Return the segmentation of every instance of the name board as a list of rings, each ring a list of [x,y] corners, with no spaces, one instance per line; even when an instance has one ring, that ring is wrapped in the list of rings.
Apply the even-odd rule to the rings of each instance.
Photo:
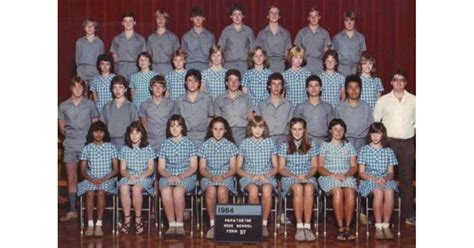
[[[215,238],[215,242],[257,242],[262,241],[262,205],[235,205],[231,204],[225,205],[217,204],[216,209],[216,214],[214,230]]]

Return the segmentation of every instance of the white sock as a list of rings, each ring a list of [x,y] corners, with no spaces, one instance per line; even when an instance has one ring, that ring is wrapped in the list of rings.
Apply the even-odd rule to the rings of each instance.
[[[102,220],[97,220],[96,225],[97,226],[102,226]]]
[[[388,223],[382,223],[381,226],[382,224],[382,228],[387,229],[389,228],[390,224]]]
[[[299,229],[301,228],[305,228],[304,227],[303,223],[297,223],[296,227]]]
[[[304,226],[305,229],[311,229],[311,224],[309,223],[305,223]]]
[[[213,227],[215,223],[215,221],[216,220],[212,219],[210,221],[210,226]]]
[[[267,226],[268,222],[268,220],[264,220],[262,221],[263,225],[263,226]]]
[[[94,225],[94,224],[93,220],[88,220],[88,226],[89,226],[93,227]]]
[[[176,227],[176,222],[170,222],[169,225],[169,227]]]
[[[382,223],[375,223],[375,227],[378,229],[382,229],[383,225]]]
[[[176,222],[176,227],[184,227],[184,223],[182,222]]]

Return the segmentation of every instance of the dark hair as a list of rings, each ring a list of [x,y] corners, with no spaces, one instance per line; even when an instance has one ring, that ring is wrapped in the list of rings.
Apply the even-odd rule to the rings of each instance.
[[[395,75],[399,75],[405,77],[403,78],[407,79],[407,74],[405,69],[401,68],[397,68],[392,74],[391,77],[391,81]]]
[[[369,144],[372,142],[371,135],[373,133],[382,133],[382,140],[381,138],[382,147],[389,147],[389,143],[388,139],[387,132],[386,128],[383,123],[379,122],[374,122],[369,126],[368,131],[368,133],[366,139],[367,144]]]
[[[325,72],[327,68],[326,67],[325,62],[328,57],[331,56],[336,60],[336,64],[335,65],[334,70],[337,71],[339,59],[338,61],[338,53],[334,50],[328,50],[324,53],[323,58],[323,69]]]
[[[86,17],[83,21],[81,26],[84,28],[88,23],[92,23],[94,26],[97,33],[97,29],[98,23],[95,18],[91,17]]]
[[[199,85],[199,88],[201,85],[202,75],[200,71],[196,69],[191,69],[187,71],[185,75],[185,79],[184,86],[186,90],[188,90],[187,83],[186,85],[187,80],[189,77],[193,77],[198,81]]]
[[[110,142],[110,136],[107,127],[105,123],[99,120],[99,121],[92,123],[89,129],[87,136],[87,140],[86,144],[92,143],[94,140],[93,133],[98,131],[102,131],[104,133],[103,142]]]
[[[307,124],[305,120],[301,118],[292,118],[289,123],[288,144],[288,154],[295,154],[293,153],[297,152],[300,154],[306,154],[311,148],[311,144],[308,139],[307,136]],[[294,140],[294,138],[291,132],[291,129],[293,125],[298,124],[296,123],[301,123],[303,126],[304,131],[300,147],[297,150]]]
[[[173,52],[171,56],[171,60],[170,62],[171,64],[173,69],[176,69],[174,64],[173,61],[175,57],[184,57],[182,58],[186,61],[187,54],[182,48],[178,48],[177,50]]]
[[[322,92],[322,81],[320,77],[316,75],[311,75],[306,79],[305,86],[306,90],[309,86],[310,82],[315,81],[317,81],[319,84],[321,88],[320,93],[319,91],[319,96],[321,96]],[[307,92],[306,93],[309,97],[309,93]]]
[[[141,56],[143,56],[147,58],[148,58],[149,62],[150,62],[149,69],[150,70],[152,70],[152,63],[153,65],[152,55],[148,52],[141,52],[137,57],[136,61],[136,65],[139,71],[141,70],[140,66],[139,65],[139,60]]]
[[[117,75],[112,78],[110,86],[110,90],[112,93],[113,95],[113,86],[117,84],[120,84],[124,86],[126,91],[128,88],[128,82],[124,76],[120,75]]]
[[[252,118],[252,119],[248,121],[248,124],[246,130],[246,137],[252,137],[252,132],[251,128],[254,127],[262,127],[264,128],[264,132],[263,133],[262,138],[267,138],[270,136],[269,133],[269,128],[266,122],[262,116],[257,115]]]
[[[161,75],[156,75],[150,79],[149,86],[150,95],[153,95],[152,88],[153,85],[156,84],[161,84],[165,88],[163,94],[167,91],[166,90],[167,85],[165,77]]]
[[[219,123],[219,122],[223,124],[225,129],[224,138],[225,138],[235,144],[235,140],[234,140],[232,131],[226,119],[220,116],[215,116],[211,121],[208,126],[207,132],[205,138],[205,140],[207,140],[212,137],[213,137],[212,129],[215,123]]]
[[[204,17],[204,10],[200,7],[196,7],[198,6],[194,7],[191,10],[191,17],[194,17],[199,16]]]
[[[316,6],[313,6],[309,9],[308,14],[314,11],[318,12],[318,15],[321,15],[320,8],[319,7],[315,5]]]
[[[135,22],[136,19],[134,13],[130,11],[127,11],[123,13],[121,17],[121,21],[123,21],[124,18],[128,17],[132,17]]]
[[[97,57],[96,67],[100,74],[101,73],[100,64],[102,61],[111,63],[110,64],[110,73],[113,73],[114,71],[114,61],[113,57],[109,54],[102,54]]]
[[[238,3],[234,3],[228,10],[228,14],[229,16],[233,14],[234,11],[239,11],[243,14],[241,15],[245,15],[245,10],[242,5],[241,5]]]
[[[267,84],[267,90],[271,95],[271,91],[270,89],[272,81],[279,80],[281,81],[282,87],[282,92],[281,90],[280,94],[283,94],[285,87],[284,88],[285,82],[285,81],[281,73],[277,72],[274,73],[273,73],[268,77]]]
[[[229,77],[233,75],[234,76],[238,77],[238,78],[241,83],[241,79],[242,80],[240,71],[236,69],[230,69],[226,72],[225,77],[225,87],[226,91],[228,89],[228,85],[227,83],[229,79]],[[242,84],[239,85],[239,90],[242,90]]]
[[[347,141],[345,135],[347,131],[347,127],[345,123],[342,119],[336,118],[332,120],[331,120],[328,126],[328,136],[326,141],[329,142],[332,140],[332,136],[330,130],[331,132],[332,127],[339,125],[343,127],[344,129],[344,133],[342,139],[343,141]]]
[[[259,49],[261,51],[264,57],[263,66],[264,68],[268,68],[269,67],[269,63],[267,53],[265,49],[259,46],[256,46],[249,51],[247,60],[248,68],[251,69],[255,67],[255,64],[253,60],[253,57]]]
[[[81,86],[83,89],[83,95],[88,91],[87,86],[85,82],[82,78],[78,76],[74,76],[71,80],[69,86],[69,88],[71,88],[75,86],[77,84],[81,85]]]
[[[275,5],[270,5],[267,9],[267,14],[269,14],[272,8],[274,8],[278,9],[280,15],[281,17],[281,12],[280,8]]]
[[[167,122],[166,129],[166,136],[167,138],[171,138],[172,136],[170,129],[172,122],[177,121],[178,123],[182,128],[182,133],[181,131],[182,136],[186,136],[187,134],[187,129],[186,124],[184,118],[180,115],[175,114],[171,116],[170,117]]]
[[[347,19],[354,20],[358,19],[357,18],[356,14],[355,13],[355,12],[348,10],[349,11],[345,11],[343,15],[344,21]]]
[[[345,78],[344,88],[345,86],[345,92],[347,96],[347,91],[349,83],[352,82],[356,82],[359,86],[361,93],[362,91],[362,81],[360,77],[357,75],[353,74],[348,76]],[[360,99],[360,95],[359,93],[359,97]]]
[[[124,140],[125,140],[126,147],[127,146],[131,148],[133,147],[132,140],[131,142],[130,134],[134,131],[140,132],[142,135],[141,140],[139,146],[140,148],[144,148],[145,147],[149,144],[147,140],[147,134],[146,130],[140,121],[134,121],[127,127]]]

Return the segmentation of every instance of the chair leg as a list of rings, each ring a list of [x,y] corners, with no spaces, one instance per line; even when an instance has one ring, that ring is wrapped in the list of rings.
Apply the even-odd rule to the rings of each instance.
[[[368,238],[370,234],[369,233],[369,219],[368,221],[369,217],[369,196],[365,197],[365,203],[366,215],[367,219],[366,226],[366,235]]]
[[[400,238],[401,232],[401,198],[402,197],[398,196],[398,230],[397,234]]]
[[[203,229],[204,225],[204,198],[202,194],[200,197],[200,214],[201,228],[200,232],[201,236],[201,239],[204,235],[204,227]]]
[[[162,234],[163,222],[162,213],[161,208],[162,210],[161,201],[161,197],[158,197],[158,219],[159,217],[158,223],[159,221],[158,228],[158,232],[160,238]]]
[[[324,201],[323,216],[323,235],[325,238],[327,234],[326,230],[327,208],[327,197],[325,194],[323,200]]]
[[[275,202],[274,219],[274,238],[278,237],[277,236],[277,222],[278,208],[279,210],[278,206],[279,202],[278,200],[278,196],[276,197],[275,198]]]
[[[80,224],[80,232],[81,236],[82,236],[84,232],[84,228],[83,211],[84,207],[83,202],[83,198],[82,194],[79,198],[80,204],[79,218]]]
[[[116,216],[115,218],[116,212],[116,195],[112,195],[112,217],[113,215],[112,222],[112,235],[115,235],[116,227]]]
[[[360,198],[357,194],[356,196],[356,200],[355,198],[356,204],[356,210],[355,208],[356,214],[356,230],[355,234],[357,238],[359,235],[359,216],[360,210],[359,212],[360,208],[359,209],[360,205]]]
[[[315,212],[315,216],[316,220],[314,226],[315,226],[316,234],[317,239],[319,236],[319,210],[320,212],[319,199],[320,198],[319,193],[316,197],[316,205],[317,207]]]
[[[150,235],[151,227],[151,202],[153,198],[151,195],[148,195],[148,222],[147,227],[148,225],[148,235]]]
[[[192,195],[191,198],[191,227],[190,231],[191,230],[190,234],[191,238],[193,237],[194,217],[193,211],[194,199],[195,195]]]
[[[281,198],[283,198],[284,211],[283,209],[285,221],[284,222],[284,237],[286,240],[287,236],[287,220],[286,222],[287,217],[288,205],[287,207],[288,201],[287,196]]]

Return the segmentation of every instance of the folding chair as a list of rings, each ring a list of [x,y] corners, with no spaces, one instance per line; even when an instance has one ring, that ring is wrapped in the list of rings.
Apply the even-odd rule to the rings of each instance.
[[[400,227],[401,229],[401,198],[399,194],[396,191],[394,196],[397,200],[397,204],[394,204],[394,207],[393,212],[398,212],[398,226],[397,235],[400,236],[401,234]],[[373,207],[370,207],[373,205],[369,205],[369,200],[373,200],[373,195],[372,193],[367,196],[367,197],[360,196],[358,197],[359,203],[357,204],[360,204],[361,198],[365,198],[366,209],[366,213],[367,219],[369,216],[369,211],[373,211]],[[367,221],[366,228],[367,231],[366,232],[367,237],[369,237],[369,221]],[[391,225],[394,225],[392,222]]]
[[[334,208],[333,210],[332,205],[330,209],[327,205],[328,198],[331,198],[332,200],[332,195],[323,191],[322,196],[323,194],[323,211],[324,215],[323,219],[324,223],[323,228],[324,228],[323,232],[323,236],[326,237],[327,231],[326,233],[327,217],[327,211],[334,211]],[[355,194],[355,198],[356,196],[355,203],[355,210],[354,208],[355,214],[353,218],[357,219],[356,220],[356,230],[355,234],[357,238],[359,234],[358,230],[359,224],[358,226],[359,218],[359,205],[360,201],[359,196],[356,192]]]
[[[112,214],[112,234],[115,234],[116,226],[116,219],[115,217],[116,213],[116,209],[117,195],[109,193],[106,193],[105,198],[106,202],[105,200],[106,205],[104,210],[107,211],[107,210],[111,210]],[[83,235],[85,226],[84,223],[84,211],[85,209],[84,202],[83,198],[85,197],[85,193],[79,197],[80,207],[79,215],[80,225],[80,232],[81,236]],[[108,196],[112,196],[112,206],[107,206],[107,198]],[[96,206],[94,206],[94,210],[96,211],[97,210]]]
[[[274,226],[274,236],[276,239],[277,235],[277,228],[278,210],[278,203],[279,193],[275,192],[275,190],[272,191],[273,202],[271,210],[271,214],[273,214]],[[246,204],[246,197],[248,197],[248,193],[247,191],[243,191],[242,202],[244,204]],[[261,191],[259,191],[258,195],[261,199],[262,195]]]
[[[197,186],[193,191],[185,193],[185,206],[188,201],[186,200],[190,198],[190,204],[188,208],[185,207],[184,212],[189,211],[190,213],[191,224],[190,235],[191,239],[193,236],[194,220],[193,205],[194,207],[195,198],[197,194]],[[159,221],[158,228],[158,233],[161,238],[164,226],[164,221],[163,223],[164,216],[163,214],[164,210],[161,201],[161,194],[158,200],[158,217]],[[196,221],[199,223],[199,220]]]
[[[320,200],[321,190],[315,188],[314,192],[314,196],[316,200],[313,204],[313,219],[314,223],[313,226],[316,232],[316,237],[320,236],[319,235],[319,225]],[[288,214],[289,211],[294,211],[293,207],[292,196],[291,189],[287,195],[282,194],[283,204],[283,211],[286,221]],[[284,227],[284,237],[287,238],[287,223],[285,220]],[[290,209],[288,202],[291,201],[291,207]]]
[[[151,211],[152,213],[151,202],[154,200],[155,196],[150,194],[146,191],[144,190],[142,193],[144,201],[146,198],[147,200],[147,207],[143,207],[146,205],[142,202],[142,213],[147,211],[147,221],[146,219],[147,225],[147,229],[148,227],[147,233],[150,234],[151,230]],[[117,223],[116,228],[116,234],[119,234],[120,232],[119,228],[121,228],[120,215],[121,210],[124,208],[120,207],[120,191],[117,198],[119,204],[117,204],[116,223]],[[131,211],[133,211],[133,204],[131,204]],[[156,183],[155,179],[154,181],[154,185]],[[142,219],[143,224],[145,220]],[[156,191],[155,194],[156,196]]]

